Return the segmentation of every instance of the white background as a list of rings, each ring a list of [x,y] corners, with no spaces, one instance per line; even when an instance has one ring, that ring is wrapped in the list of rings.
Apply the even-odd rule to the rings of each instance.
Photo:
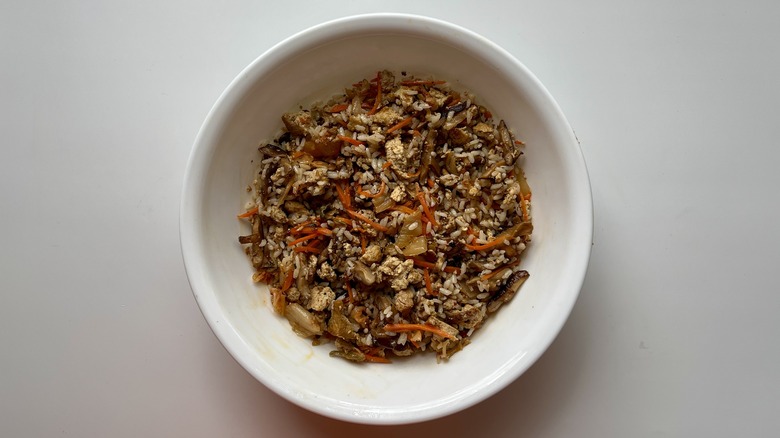
[[[78,436],[85,437],[184,436],[188,437],[327,436],[350,437],[459,436],[478,427],[494,436],[599,437],[772,436],[780,429],[780,280],[780,146],[778,139],[780,80],[780,3],[773,1],[614,1],[478,2],[362,1],[167,1],[0,1],[0,437]],[[454,416],[415,425],[376,427],[344,423],[312,414],[274,395],[236,364],[211,333],[190,292],[179,251],[178,212],[184,166],[201,122],[223,89],[243,67],[279,40],[322,21],[362,12],[410,12],[436,17],[467,27],[503,46],[534,72],[557,100],[578,136],[590,171],[596,216],[593,252],[585,285],[570,319],[548,352],[521,378],[494,397]]]

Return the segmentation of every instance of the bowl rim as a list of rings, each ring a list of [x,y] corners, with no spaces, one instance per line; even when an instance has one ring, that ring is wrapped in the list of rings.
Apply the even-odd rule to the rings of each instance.
[[[584,233],[582,239],[592,243],[594,218],[591,187],[584,155],[575,134],[556,101],[534,74],[506,50],[481,35],[458,25],[428,16],[401,13],[372,13],[347,16],[324,22],[295,33],[269,48],[241,71],[228,85],[209,111],[196,137],[185,168],[180,207],[179,234],[182,256],[186,273],[192,292],[205,319],[223,346],[240,365],[265,386],[289,401],[310,411],[339,420],[371,424],[404,424],[429,420],[445,416],[475,405],[500,391],[520,376],[537,361],[559,334],[570,314],[582,288],[590,257],[592,245],[575,249],[581,252],[578,259],[582,261],[577,272],[568,272],[572,292],[548,336],[539,342],[538,347],[527,352],[521,366],[514,364],[476,393],[472,393],[412,411],[362,415],[342,406],[323,406],[322,402],[298,396],[295,391],[253,367],[243,349],[244,343],[240,335],[230,324],[224,323],[228,319],[215,294],[208,286],[202,269],[204,245],[196,238],[201,224],[198,215],[203,203],[201,196],[205,187],[199,184],[208,167],[206,160],[199,158],[215,145],[209,141],[216,135],[215,129],[227,120],[224,108],[232,108],[256,78],[274,67],[278,62],[315,45],[324,38],[330,41],[356,34],[377,34],[398,33],[422,35],[450,44],[455,40],[462,44],[488,49],[489,55],[509,64],[528,80],[545,101],[557,125],[566,128],[576,164],[583,177],[577,195],[583,216],[578,232]],[[434,32],[446,31],[446,39]]]

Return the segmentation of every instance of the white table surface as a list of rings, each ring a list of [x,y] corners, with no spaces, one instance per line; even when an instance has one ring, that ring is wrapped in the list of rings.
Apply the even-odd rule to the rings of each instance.
[[[179,436],[188,437],[327,436],[350,437],[459,436],[480,426],[493,436],[568,437],[776,436],[780,427],[780,224],[780,145],[778,139],[780,84],[780,3],[773,1],[703,1],[497,2],[485,7],[473,1],[430,2],[396,1],[263,2],[258,0],[93,2],[84,0],[36,1],[5,0],[0,11],[0,437],[99,437]],[[378,427],[344,423],[307,412],[273,394],[244,371],[220,345],[201,316],[187,283],[179,248],[178,213],[184,167],[199,126],[219,94],[243,67],[279,40],[322,21],[356,13],[389,11],[425,14],[466,26],[503,46],[531,69],[557,99],[581,142],[592,180],[595,210],[595,238],[588,276],[570,319],[548,352],[524,375],[493,398],[454,416],[415,425]]]

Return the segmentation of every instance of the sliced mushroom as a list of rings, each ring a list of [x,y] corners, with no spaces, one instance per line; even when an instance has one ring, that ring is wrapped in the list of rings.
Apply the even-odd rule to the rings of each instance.
[[[431,155],[434,150],[436,133],[435,130],[431,129],[425,133],[425,140],[422,147],[420,149],[420,175],[419,180],[424,181],[427,179],[428,169],[431,163]]]
[[[290,214],[297,213],[301,215],[305,216],[309,214],[309,209],[302,203],[296,201],[288,200],[284,203],[283,208],[286,212]]]
[[[499,268],[499,272],[492,273],[490,278],[487,280],[488,286],[488,290],[491,291],[496,290],[499,286],[504,280],[507,273],[511,272],[511,268],[507,267],[508,268]]]
[[[279,145],[269,143],[259,147],[258,149],[264,157],[265,156],[274,157],[278,157],[287,156],[287,152]]]
[[[451,144],[458,146],[461,146],[467,143],[471,140],[471,136],[466,129],[462,128],[456,128],[449,131],[448,136]]]
[[[499,143],[503,150],[504,154],[504,159],[508,165],[513,165],[515,161],[521,154],[521,152],[515,144],[514,139],[511,133],[503,120],[501,120],[498,127],[498,137]]]
[[[259,269],[264,266],[265,255],[264,248],[260,247],[259,244],[263,238],[263,234],[262,219],[260,215],[256,215],[251,218],[252,230],[252,234],[245,236],[239,236],[238,240],[240,244],[251,244],[251,246],[246,249],[247,253],[250,257],[252,264],[255,269]]]
[[[443,130],[448,131],[454,128],[459,125],[464,121],[472,119],[478,112],[478,108],[476,105],[472,105],[467,108],[457,113],[449,120],[443,125]]]
[[[454,153],[450,151],[451,152],[448,152],[445,158],[445,168],[452,174],[456,174],[456,176],[459,172],[457,167],[457,163],[456,158]]]
[[[258,234],[253,234],[251,235],[246,235],[240,236],[239,235],[238,240],[240,244],[248,244],[257,243],[261,241],[263,237]]]
[[[462,292],[471,299],[475,299],[479,292],[476,288],[471,285],[468,281],[463,281],[462,279],[459,283]],[[474,277],[477,278],[479,277]]]
[[[458,113],[466,109],[466,102],[464,101],[460,101],[454,105],[446,107],[446,112],[452,111],[456,113]]]
[[[528,272],[524,270],[521,270],[512,275],[506,283],[491,300],[487,307],[488,312],[492,313],[496,311],[504,304],[512,299],[529,276]]]

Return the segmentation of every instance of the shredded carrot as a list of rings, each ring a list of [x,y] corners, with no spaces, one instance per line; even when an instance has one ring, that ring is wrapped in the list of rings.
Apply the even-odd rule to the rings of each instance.
[[[466,244],[465,247],[470,250],[476,251],[480,251],[489,249],[499,245],[505,241],[511,236],[503,233],[498,236],[492,240],[484,244],[480,244],[474,245],[470,244]]]
[[[382,169],[383,171],[392,166],[392,162],[391,161],[387,161],[383,164]]]
[[[528,221],[529,214],[528,209],[526,203],[526,201],[522,195],[521,194],[519,201],[521,209],[523,222],[524,221]]]
[[[380,356],[376,356],[364,353],[365,359],[365,361],[369,362],[378,363],[382,363],[386,364],[393,363],[388,359]]]
[[[413,131],[413,136],[418,136],[416,137],[422,136],[422,135],[419,130],[415,129]]]
[[[522,193],[518,193],[518,201],[520,205],[521,209],[522,217],[523,221],[529,221],[529,214],[528,207],[527,203],[531,201],[531,192],[524,196]]]
[[[353,222],[352,220],[342,217],[338,216],[333,218],[334,221],[337,221],[349,226],[352,226]]]
[[[375,194],[371,194],[371,193],[364,190],[362,188],[357,182],[355,185],[356,193],[357,193],[362,196],[369,198],[374,198],[381,195],[385,192],[386,186],[386,185],[383,179],[381,183],[379,191]]]
[[[445,265],[443,268],[444,273],[445,272],[454,273],[459,275],[461,272],[460,268],[455,267],[453,266],[449,266]]]
[[[425,268],[423,272],[424,274],[424,279],[426,288],[430,296],[431,295],[432,296],[439,295],[434,292],[428,268]]]
[[[360,141],[353,138],[341,135],[339,135],[336,137],[340,140],[351,144],[357,146],[363,145],[364,143]]]
[[[390,210],[393,210],[400,211],[406,214],[410,215],[415,213],[415,210],[412,209],[403,205],[397,205],[395,206],[390,208]]]
[[[401,81],[400,84],[406,86],[427,85],[439,85],[447,83],[445,82],[447,81],[439,80],[430,80],[426,81],[420,80],[416,80],[418,81]]]
[[[410,338],[409,341],[413,346],[418,349],[420,348],[419,344],[414,341],[413,342]]]
[[[245,212],[236,216],[239,218],[247,218],[252,216],[258,213],[259,209],[258,207],[253,207],[255,208],[250,209]]]
[[[293,248],[294,253],[295,252],[302,252],[313,253],[318,254],[322,252],[322,249],[315,246],[302,246]]]
[[[525,145],[525,143],[519,140],[515,140],[514,143],[517,145]]]
[[[361,352],[365,354],[369,354],[375,356],[381,356],[383,351],[384,351],[384,348],[378,347],[374,347],[366,346],[360,348]]]
[[[366,240],[364,234],[361,233],[360,235],[361,251],[361,255],[365,254],[366,250]]]
[[[480,280],[487,280],[493,277],[500,272],[504,270],[504,268],[503,267],[494,270],[487,274],[480,276]]]
[[[333,234],[332,230],[325,228],[321,227],[317,227],[313,224],[310,224],[305,227],[299,230],[291,230],[290,235],[296,235],[301,234],[318,236],[330,236]]]
[[[408,125],[412,122],[413,118],[413,116],[409,116],[396,124],[388,128],[385,132],[385,134],[389,134],[395,131]]]
[[[343,188],[344,193],[345,195],[347,208],[351,209],[352,207],[352,195],[350,189],[350,188],[346,183]]]
[[[394,169],[396,173],[398,173],[402,178],[407,179],[411,179],[419,176],[421,172],[421,168],[419,168],[416,173],[411,174],[407,174],[405,173]]]
[[[427,180],[427,181],[429,188],[433,189],[435,187],[435,183],[433,179],[429,177]]]
[[[386,184],[384,180],[382,180],[379,192],[375,195],[373,196],[378,196],[386,192]],[[371,197],[370,195],[369,197]]]
[[[297,225],[290,229],[290,234],[294,235],[299,233],[303,231],[307,226],[313,226],[312,224],[318,219],[314,218],[311,218]]]
[[[283,316],[285,312],[286,302],[284,293],[283,293],[277,289],[272,289],[271,295],[272,299],[272,307],[276,313]]]
[[[424,268],[431,269],[435,269],[436,265],[434,263],[428,262],[414,257],[410,259],[413,260],[413,264],[419,267]],[[442,270],[442,271],[451,273],[460,274],[460,268],[445,265]]]
[[[339,199],[346,211],[347,210],[351,209],[351,195],[349,192],[349,188],[346,184],[342,187],[341,183],[337,183],[336,188],[338,195]]]
[[[347,291],[348,297],[349,302],[352,303],[354,302],[354,297],[352,289],[348,280],[345,283],[345,287]]]
[[[290,234],[291,236],[306,235],[316,232],[316,230],[315,225],[311,224],[310,224],[300,229],[294,230],[291,229]]]
[[[291,286],[293,281],[293,277],[294,271],[291,267],[287,274],[284,282],[281,289],[282,292],[286,292]]]
[[[376,222],[361,214],[351,210],[347,210],[347,213],[355,218],[365,222],[375,229],[384,233],[389,233],[390,229]]]
[[[412,258],[413,262],[413,264],[419,267],[420,267],[428,269],[435,269],[435,264],[433,263],[422,260],[416,258]]]
[[[318,234],[314,233],[313,233],[297,239],[296,239],[291,242],[288,243],[288,246],[293,246],[299,243],[305,242],[314,238],[318,238]]]
[[[382,90],[381,75],[381,71],[378,71],[376,79],[377,91],[377,95],[373,106],[370,112],[368,112],[368,115],[372,115],[376,113],[381,103],[382,99]]]
[[[447,338],[452,340],[456,340],[456,337],[432,325],[426,324],[418,324],[403,323],[399,324],[388,324],[384,326],[385,331],[396,332],[396,333],[414,331],[426,331],[442,337]]]
[[[331,113],[335,113],[340,112],[345,110],[350,106],[347,104],[340,104],[338,105],[334,105],[330,110]]]
[[[424,214],[427,216],[430,222],[434,227],[438,227],[438,222],[436,221],[432,212],[426,201],[424,192],[420,191],[417,195],[417,197],[421,204],[422,205]]]
[[[314,232],[319,235],[327,236],[331,236],[333,233],[333,231],[329,229],[321,227],[314,229]]]

